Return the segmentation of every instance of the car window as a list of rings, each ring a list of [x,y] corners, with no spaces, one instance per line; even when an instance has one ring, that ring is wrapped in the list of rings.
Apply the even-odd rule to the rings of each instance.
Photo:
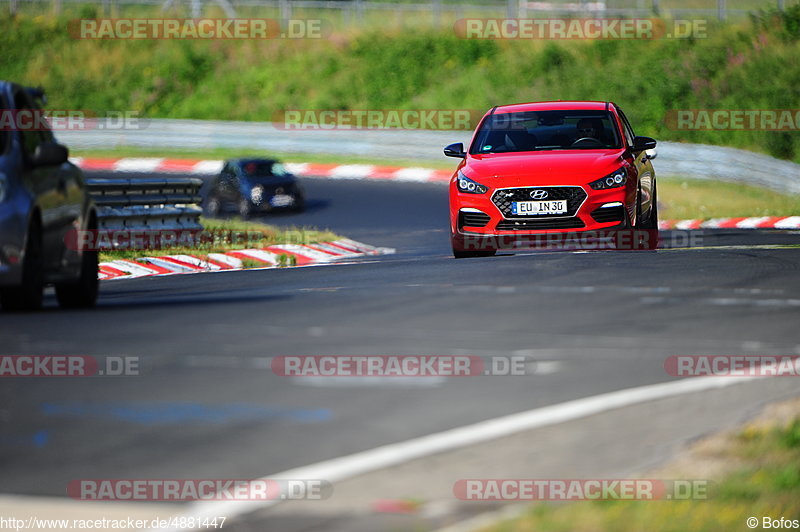
[[[37,147],[43,142],[53,140],[52,132],[48,129],[39,130],[33,129],[19,129],[19,136],[24,155],[29,159],[32,157]],[[17,110],[40,110],[39,106],[32,101],[26,91],[20,89],[14,95],[14,108]]]
[[[290,172],[285,168],[283,164],[279,163],[274,163],[272,166],[272,174],[276,176],[285,176],[290,175]]]
[[[243,163],[241,169],[244,176],[249,177],[270,177],[276,175],[285,175],[286,173],[281,164],[277,164],[272,161],[254,161],[256,160]]]
[[[627,143],[631,147],[633,144],[633,140],[635,137],[633,130],[626,116],[622,110],[618,106],[617,109],[618,113],[622,121],[624,131]]]
[[[621,147],[620,139],[611,114],[607,111],[577,110],[549,110],[508,113],[497,113],[489,116],[483,123],[470,150],[471,154],[578,149],[605,149]]]

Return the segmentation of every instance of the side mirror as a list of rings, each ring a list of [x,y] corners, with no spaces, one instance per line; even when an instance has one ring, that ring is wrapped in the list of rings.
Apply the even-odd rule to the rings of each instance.
[[[657,155],[657,151],[655,148],[651,149],[646,150],[646,155],[647,159],[652,160],[656,158],[658,154]]]
[[[34,166],[50,166],[64,164],[68,159],[68,148],[55,142],[46,141],[48,142],[43,142],[36,147],[31,161]]]
[[[444,149],[444,155],[451,157],[463,158],[467,155],[464,151],[463,143],[456,143],[448,145]]]
[[[633,143],[633,152],[639,152],[656,148],[656,140],[652,138],[643,136],[635,136]]]

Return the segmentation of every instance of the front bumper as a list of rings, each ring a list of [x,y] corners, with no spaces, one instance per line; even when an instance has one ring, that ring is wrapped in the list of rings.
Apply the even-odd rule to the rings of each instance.
[[[629,186],[614,189],[594,190],[587,186],[544,185],[532,187],[502,187],[491,189],[486,194],[466,194],[458,191],[454,181],[450,186],[450,218],[453,249],[459,251],[514,249],[549,247],[597,249],[613,232],[616,244],[608,246],[613,248],[619,243],[623,249],[627,246],[625,241],[620,242],[619,229],[630,227],[635,204],[635,189]],[[517,216],[512,211],[511,202],[529,199],[530,191],[546,189],[550,198],[567,200],[567,212],[557,215]],[[649,238],[646,234],[638,238]]]

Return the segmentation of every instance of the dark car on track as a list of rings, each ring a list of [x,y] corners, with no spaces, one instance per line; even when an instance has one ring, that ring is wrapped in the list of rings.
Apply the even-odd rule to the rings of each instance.
[[[31,116],[40,116],[45,94],[40,90],[0,81],[0,112],[5,114],[0,132],[0,301],[4,309],[36,309],[42,305],[44,285],[53,284],[59,304],[64,307],[87,307],[95,304],[98,288],[98,257],[96,251],[80,251],[66,244],[69,231],[98,229],[96,211],[85,186],[85,179],[80,169],[69,161],[67,148],[57,143],[50,129],[37,120],[30,120]]]
[[[280,210],[303,211],[305,203],[304,191],[297,178],[286,169],[282,163],[272,159],[232,159],[224,162],[222,170],[213,183],[206,202],[206,213],[212,216],[231,210],[246,218],[254,214]]]

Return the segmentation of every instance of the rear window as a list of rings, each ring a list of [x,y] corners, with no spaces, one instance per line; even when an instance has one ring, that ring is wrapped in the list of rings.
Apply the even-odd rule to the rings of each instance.
[[[470,154],[480,154],[514,152],[579,149],[608,149],[621,147],[619,135],[611,114],[606,111],[560,110],[508,113],[496,113],[489,116],[483,123],[470,150]]]

